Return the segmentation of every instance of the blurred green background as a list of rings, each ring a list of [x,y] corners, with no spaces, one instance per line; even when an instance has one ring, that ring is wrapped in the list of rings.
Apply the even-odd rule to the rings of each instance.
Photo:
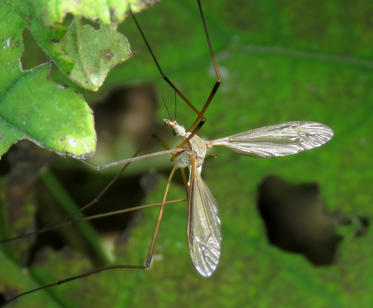
[[[373,113],[373,3],[369,1],[239,1],[205,0],[203,4],[208,28],[222,78],[222,85],[206,114],[207,121],[198,135],[208,140],[266,125],[295,120],[307,120],[325,123],[335,131],[335,137],[323,147],[294,156],[270,159],[256,159],[237,155],[223,148],[214,151],[215,156],[205,162],[203,176],[218,202],[222,224],[223,240],[221,259],[217,272],[209,279],[201,278],[195,271],[189,258],[186,237],[187,210],[184,203],[166,208],[151,269],[146,271],[120,270],[106,272],[21,298],[11,307],[191,307],[353,307],[372,307],[373,267],[371,260],[373,235],[369,227],[361,237],[355,236],[356,226],[352,225],[336,230],[345,236],[338,246],[333,265],[315,267],[303,255],[290,253],[268,243],[265,227],[256,206],[259,185],[267,175],[276,175],[293,184],[318,183],[326,213],[338,212],[348,217],[372,217],[372,190],[373,174],[371,170]],[[162,67],[169,77],[195,105],[201,108],[215,81],[215,77],[195,0],[178,1],[164,0],[137,17]],[[159,126],[161,119],[168,116],[161,102],[161,95],[173,113],[174,93],[161,78],[132,20],[126,20],[120,27],[120,31],[129,38],[135,57],[111,71],[102,89],[96,93],[83,92],[91,104],[110,98],[110,91],[137,92],[140,85],[151,85],[144,93],[160,106],[153,120],[154,105],[140,108],[140,115],[151,108],[147,120],[159,123],[145,128],[149,134],[151,129],[171,143]],[[9,292],[22,286],[22,290],[79,273],[90,268],[91,263],[84,253],[68,248],[58,251],[43,248],[28,275],[14,260],[25,258],[27,244],[8,245],[9,251],[21,251],[17,257],[1,254],[0,272],[1,286]],[[165,159],[132,164],[117,191],[100,209],[105,211],[107,203],[134,201],[131,205],[161,201],[169,162]],[[115,251],[115,264],[142,264],[145,259],[157,216],[157,208],[143,211],[132,220]],[[66,158],[52,169],[57,179],[79,178],[72,189],[78,196],[76,200],[80,207],[94,197],[105,182],[113,176],[114,171],[105,172],[97,178],[78,163]],[[109,161],[130,156],[143,139],[144,132],[125,137],[106,137],[97,125],[99,144],[97,161]],[[177,99],[177,121],[189,126],[194,119],[194,114]],[[172,186],[168,199],[184,198],[184,187],[177,183]],[[33,195],[53,180],[44,174],[44,185],[41,180],[33,189]],[[101,256],[98,247],[90,261],[100,265],[107,256]],[[31,204],[46,198],[47,207],[54,203],[44,196],[32,198]],[[62,174],[61,169],[76,168],[76,173]],[[138,182],[156,181],[140,189]],[[22,217],[22,227],[33,219]],[[83,234],[81,242],[89,242],[91,237]],[[137,196],[122,196],[133,191]],[[102,117],[98,108],[94,117]],[[54,79],[62,79],[56,71]],[[36,211],[29,204],[28,212]],[[111,148],[106,149],[106,139]]]

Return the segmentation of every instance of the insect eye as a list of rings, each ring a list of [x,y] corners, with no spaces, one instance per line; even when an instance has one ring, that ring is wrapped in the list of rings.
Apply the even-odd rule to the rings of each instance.
[[[172,129],[172,132],[174,136],[177,136],[177,132],[176,129]]]

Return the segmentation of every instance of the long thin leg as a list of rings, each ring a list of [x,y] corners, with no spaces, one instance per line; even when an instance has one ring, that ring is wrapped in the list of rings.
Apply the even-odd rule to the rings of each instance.
[[[152,207],[160,206],[163,204],[160,202],[155,203],[138,206],[128,208],[120,210],[87,216],[76,219],[72,219],[61,223],[52,224],[37,231],[33,232],[24,233],[17,236],[5,239],[0,240],[0,245],[7,243],[39,234],[45,233],[50,231],[69,226],[85,221],[93,220],[97,219],[126,213]],[[188,199],[177,199],[175,200],[167,201],[164,205],[169,205],[186,201]]]
[[[181,168],[181,172],[184,184],[184,186],[187,198],[189,195],[189,191],[188,182],[185,172],[185,168]]]
[[[169,176],[168,180],[164,194],[161,207],[158,215],[158,219],[156,225],[148,255],[145,263],[145,267],[148,268],[150,267],[155,245],[156,240],[158,235],[160,224],[162,218],[167,197],[171,181],[177,168],[178,167],[174,166]]]
[[[203,114],[209,106],[219,87],[221,82],[220,74],[217,66],[211,43],[208,32],[202,7],[200,0],[197,0],[205,34],[213,64],[217,79],[213,87],[209,96],[200,112],[191,104],[188,100],[168,78],[164,73],[149,44],[136,18],[130,9],[130,11],[134,21],[158,69],[162,77],[187,104],[191,108],[197,113],[197,117],[188,131],[192,131],[190,135],[181,143],[176,147],[180,149],[191,140],[190,139],[196,134],[206,121],[206,119]],[[171,159],[173,162],[179,154],[180,155],[182,151],[174,154]],[[196,125],[199,120],[197,127]]]
[[[60,285],[71,281],[92,275],[101,272],[116,269],[145,269],[146,267],[142,265],[111,265],[113,266],[108,266],[100,268],[78,275],[74,276],[61,280],[32,289],[18,294],[8,299],[4,302],[2,303],[4,306],[14,301],[19,298],[28,294],[34,293],[41,290],[52,287]]]
[[[128,162],[124,164],[124,165],[116,175],[100,192],[95,198],[85,205],[79,209],[79,212],[83,212],[84,210],[88,208],[94,204],[98,203],[99,201],[102,197],[107,191],[117,180],[124,172],[128,167],[131,163],[132,162]],[[137,156],[141,150],[141,146],[135,153],[133,156],[133,157],[137,157]]]
[[[201,120],[205,121],[205,118],[193,105],[181,92],[170,80],[165,74],[160,66],[158,61],[153,52],[139,24],[135,16],[130,9],[131,14],[136,25],[152,57],[156,65],[158,70],[162,77],[174,90],[187,104],[198,116]]]
[[[203,115],[210,104],[216,93],[221,83],[221,79],[219,71],[216,63],[215,56],[213,50],[206,23],[202,7],[200,0],[197,0],[201,17],[202,22],[208,45],[213,64],[215,72],[217,79],[211,91],[209,96],[200,112],[203,117],[198,116],[188,130],[192,133],[176,147],[181,148],[188,143],[191,138],[197,133],[206,121],[206,119]],[[173,154],[171,160],[173,161],[182,153],[180,152]]]
[[[81,162],[94,169],[98,171],[111,167],[112,167],[128,163],[132,163],[132,162],[144,159],[152,158],[154,157],[166,155],[184,151],[184,149],[180,148],[176,148],[174,149],[173,149],[162,151],[157,152],[149,154],[142,155],[122,160],[112,162],[107,164],[101,165],[95,165],[91,163],[84,160],[80,160]]]
[[[92,270],[82,274],[74,276],[64,279],[33,289],[20,293],[13,297],[7,300],[4,304],[5,305],[13,301],[22,296],[42,290],[51,287],[56,286],[78,279],[92,275],[101,272],[116,269],[146,269],[150,267],[155,245],[160,225],[161,220],[162,218],[171,181],[176,170],[176,165],[170,173],[164,194],[159,213],[155,229],[150,246],[146,260],[144,265],[113,265],[100,268]]]
[[[211,91],[209,96],[201,110],[201,114],[203,115],[212,100],[220,85],[221,81],[220,73],[219,72],[216,62],[215,57],[212,46],[207,27],[202,7],[201,2],[200,0],[197,0],[202,21],[204,30],[206,37],[209,49],[210,54],[214,68],[217,79]],[[195,126],[200,118],[201,117],[197,117],[191,126],[187,131],[191,131]]]

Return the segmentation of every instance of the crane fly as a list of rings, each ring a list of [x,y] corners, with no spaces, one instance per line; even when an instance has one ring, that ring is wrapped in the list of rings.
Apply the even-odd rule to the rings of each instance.
[[[206,39],[216,76],[216,82],[200,111],[190,102],[164,73],[134,15],[130,12],[137,27],[162,77],[182,100],[196,113],[196,117],[192,125],[187,129],[177,123],[175,119],[165,119],[164,122],[181,141],[176,148],[130,158],[99,166],[95,166],[88,162],[82,161],[96,170],[100,170],[114,166],[123,165],[121,173],[132,162],[153,157],[172,154],[171,160],[175,162],[168,179],[162,202],[149,206],[160,206],[158,217],[149,250],[144,265],[114,265],[101,268],[42,286],[19,294],[8,300],[7,303],[19,297],[33,292],[97,273],[102,271],[121,268],[131,269],[146,269],[150,267],[157,237],[165,206],[171,201],[166,201],[171,181],[177,169],[189,168],[189,179],[185,183],[187,193],[188,207],[187,237],[190,257],[195,268],[202,277],[210,277],[216,270],[220,260],[222,236],[220,219],[218,215],[217,201],[201,176],[202,168],[207,151],[214,146],[224,146],[238,153],[254,157],[264,158],[291,155],[318,147],[329,141],[333,136],[333,132],[328,126],[316,122],[296,121],[262,127],[219,139],[205,141],[196,134],[206,121],[204,114],[215,95],[221,83],[221,79],[211,44],[200,0],[197,1]],[[114,181],[111,181],[93,201],[82,207],[83,210],[97,202]],[[49,231],[58,226],[52,226],[36,233]],[[21,236],[16,238],[0,241],[2,243],[23,237]],[[136,210],[147,206],[140,206],[128,210]],[[77,221],[88,220],[88,217]]]
[[[217,268],[220,256],[222,236],[220,220],[218,214],[217,203],[213,195],[201,177],[202,167],[207,150],[215,146],[224,146],[242,154],[261,158],[291,155],[320,146],[329,141],[333,136],[333,131],[325,125],[315,122],[292,121],[280,124],[262,127],[219,139],[206,141],[195,135],[189,140],[184,152],[176,158],[176,167],[184,168],[189,167],[189,174],[188,217],[187,234],[190,256],[195,268],[202,277],[210,277]],[[178,136],[185,139],[190,134],[180,125],[173,121],[165,119],[164,121],[174,132]]]

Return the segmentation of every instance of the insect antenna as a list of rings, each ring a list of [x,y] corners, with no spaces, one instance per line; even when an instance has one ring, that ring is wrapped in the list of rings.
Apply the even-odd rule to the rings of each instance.
[[[175,121],[176,120],[177,112],[177,96],[175,91],[174,93],[174,116],[173,120]]]
[[[169,109],[165,101],[163,96],[161,96],[161,99],[166,110],[168,114],[170,120],[171,119],[172,119]]]

